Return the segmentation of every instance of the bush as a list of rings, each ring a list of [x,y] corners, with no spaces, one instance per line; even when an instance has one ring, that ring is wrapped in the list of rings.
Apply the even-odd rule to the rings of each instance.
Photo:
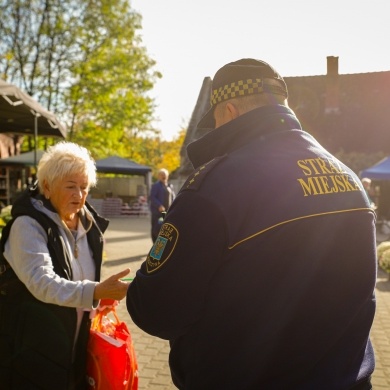
[[[378,262],[384,252],[389,249],[390,249],[390,241],[385,241],[381,243],[377,246],[377,254]]]
[[[379,266],[385,271],[389,273],[390,273],[390,241],[384,241],[377,246],[377,255]]]
[[[390,249],[386,249],[382,254],[380,259],[379,260],[379,265],[382,269],[388,273],[390,273]]]
[[[12,206],[10,205],[11,206],[7,206],[1,209],[0,216],[0,234],[1,236],[1,231],[2,229],[7,223],[11,218],[12,220],[11,212]]]

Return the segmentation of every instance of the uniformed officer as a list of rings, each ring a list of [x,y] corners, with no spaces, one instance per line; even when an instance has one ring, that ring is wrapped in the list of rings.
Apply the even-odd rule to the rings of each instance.
[[[242,59],[223,66],[216,74],[212,83],[211,108],[199,123],[199,127],[215,129],[187,147],[188,155],[195,169],[169,209],[157,239],[128,290],[127,307],[132,318],[139,327],[150,334],[170,341],[171,349],[169,361],[174,384],[180,389],[240,389],[311,389],[316,390],[371,389],[370,376],[374,369],[374,356],[369,336],[375,310],[374,290],[376,278],[375,237],[375,216],[359,179],[351,170],[322,147],[312,136],[305,132],[287,103],[288,91],[283,78],[267,63],[252,59]]]

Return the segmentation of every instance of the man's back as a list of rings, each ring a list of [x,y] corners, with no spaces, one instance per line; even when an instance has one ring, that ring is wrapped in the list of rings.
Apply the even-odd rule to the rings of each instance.
[[[291,131],[270,136],[268,141],[254,142],[223,159],[207,174],[196,193],[219,209],[225,221],[227,245],[223,254],[210,267],[210,271],[217,269],[209,286],[202,313],[192,332],[173,341],[171,363],[178,366],[178,371],[191,372],[188,383],[194,383],[189,388],[217,388],[221,377],[231,377],[227,388],[306,389],[319,389],[346,388],[358,378],[366,377],[373,368],[373,355],[367,338],[374,314],[375,259],[374,214],[367,205],[362,190],[357,185],[358,179],[347,169],[315,143],[307,147],[310,137],[301,131]],[[192,355],[185,368],[181,359],[188,350]],[[202,372],[207,374],[202,384]]]
[[[242,103],[232,99],[235,85],[244,94],[259,94],[261,103],[265,85],[248,77],[260,73],[258,77],[272,78],[277,85],[268,85],[283,95],[286,91],[277,75],[264,63],[251,60],[243,60],[227,65],[227,76],[216,77],[212,108],[205,117],[208,125],[215,116],[215,129],[187,147],[187,152],[195,170],[183,186],[168,212],[156,241],[128,291],[127,307],[135,323],[150,334],[170,340],[171,346],[170,364],[173,381],[179,389],[314,389],[339,390],[350,389],[357,384],[369,387],[369,378],[374,368],[374,358],[369,336],[375,310],[374,290],[376,279],[375,232],[375,215],[369,204],[360,181],[354,173],[331,155],[308,134],[303,131],[293,112],[283,104],[268,104],[240,114],[241,108],[253,103],[251,95]],[[242,72],[246,78],[240,80]]]

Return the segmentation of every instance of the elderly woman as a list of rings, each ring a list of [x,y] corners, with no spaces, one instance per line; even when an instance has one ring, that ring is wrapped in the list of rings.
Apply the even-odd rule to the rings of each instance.
[[[95,163],[86,149],[73,143],[61,142],[49,148],[40,160],[37,173],[38,185],[28,189],[16,200],[12,207],[13,220],[3,230],[0,255],[0,388],[8,389],[84,389],[87,344],[90,325],[90,314],[99,304],[99,300],[104,298],[119,300],[125,297],[128,284],[119,279],[130,273],[129,268],[100,283],[103,243],[103,234],[109,222],[98,215],[86,201],[89,189],[97,183]]]

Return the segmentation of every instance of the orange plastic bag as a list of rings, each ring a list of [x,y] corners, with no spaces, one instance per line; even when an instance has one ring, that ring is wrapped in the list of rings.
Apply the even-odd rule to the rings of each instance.
[[[126,324],[120,321],[116,313],[115,307],[113,305],[109,310],[105,310],[98,313],[92,322],[87,352],[87,371],[88,389],[101,390],[138,390],[138,366],[131,336]],[[109,318],[109,314],[112,314],[114,321]]]

